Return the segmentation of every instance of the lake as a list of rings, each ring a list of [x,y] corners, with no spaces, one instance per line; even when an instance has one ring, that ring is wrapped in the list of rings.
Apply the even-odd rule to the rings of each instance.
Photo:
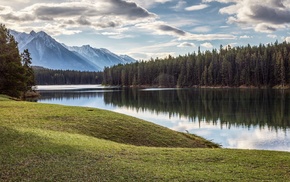
[[[50,103],[74,106],[92,107],[109,110],[143,119],[169,128],[178,131],[196,134],[221,145],[225,148],[252,149],[290,151],[290,91],[286,90],[248,89],[200,89],[196,88],[188,89],[165,89],[159,88],[153,89],[140,89],[109,87],[103,87],[99,85],[86,85],[82,86],[37,86],[42,96],[37,101],[43,103]]]

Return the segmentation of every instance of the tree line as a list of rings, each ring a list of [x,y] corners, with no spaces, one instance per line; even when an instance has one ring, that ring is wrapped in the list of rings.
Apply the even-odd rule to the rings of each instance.
[[[156,58],[149,61],[144,61],[123,65],[117,65],[109,68],[107,66],[104,71],[103,83],[108,85],[139,86],[180,87],[209,86],[223,86],[234,87],[247,86],[262,87],[285,86],[289,84],[290,80],[290,44],[285,42],[279,44],[277,41],[273,44],[254,46],[228,47],[220,46],[220,50],[214,49],[210,51],[201,52],[199,48],[197,53],[187,54],[189,55],[175,57],[169,56],[163,59]]]
[[[101,84],[103,79],[103,73],[101,72],[78,71],[70,70],[56,70],[48,69],[41,67],[33,67],[36,83],[38,85],[55,85],[76,84]]]
[[[34,74],[31,65],[31,59],[29,51],[27,49],[22,53],[19,52],[17,45],[17,43],[14,38],[9,32],[5,25],[0,24],[0,94],[4,94],[15,97],[25,97],[25,94],[33,88],[31,87],[35,84],[34,79]]]

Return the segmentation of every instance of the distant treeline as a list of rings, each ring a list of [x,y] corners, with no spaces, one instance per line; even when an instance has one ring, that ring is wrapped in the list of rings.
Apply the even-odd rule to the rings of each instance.
[[[33,67],[36,83],[38,85],[55,85],[76,84],[101,84],[103,80],[103,72],[94,72],[82,71],[62,70],[54,70],[48,69],[41,67]]]
[[[175,57],[169,56],[163,59],[151,59],[151,61],[142,61],[130,64],[114,66],[110,68],[105,68],[103,84],[128,86],[133,85],[141,85],[169,87],[181,87],[204,86],[227,86],[231,87],[248,86],[263,87],[284,86],[290,84],[290,44],[285,42],[281,43],[277,42],[273,44],[254,46],[236,47],[232,48],[228,45],[225,49],[221,46],[219,50],[215,49],[203,52],[199,49],[197,53],[194,53],[183,56]]]

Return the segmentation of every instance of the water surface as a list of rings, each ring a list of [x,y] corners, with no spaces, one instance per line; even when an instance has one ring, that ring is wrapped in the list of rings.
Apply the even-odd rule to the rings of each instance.
[[[80,86],[69,86],[69,89],[62,88],[51,86],[48,88],[39,87],[42,97],[37,101],[44,103],[53,103],[67,105],[99,108],[113,111],[133,116],[164,126],[177,131],[193,133],[220,144],[226,148],[253,149],[273,150],[290,151],[290,91],[274,90],[242,89],[121,89],[115,87],[111,88],[96,86],[89,86],[89,88]]]

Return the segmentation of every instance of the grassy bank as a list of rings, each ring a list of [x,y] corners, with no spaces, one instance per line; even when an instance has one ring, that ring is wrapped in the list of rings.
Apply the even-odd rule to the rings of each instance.
[[[74,107],[12,101],[0,95],[0,181],[24,181],[28,180],[37,181],[204,181],[215,181],[219,180],[226,181],[251,181],[270,180],[285,181],[290,178],[290,153],[265,151],[220,149],[214,144],[196,136],[177,132],[131,117],[97,109]]]

